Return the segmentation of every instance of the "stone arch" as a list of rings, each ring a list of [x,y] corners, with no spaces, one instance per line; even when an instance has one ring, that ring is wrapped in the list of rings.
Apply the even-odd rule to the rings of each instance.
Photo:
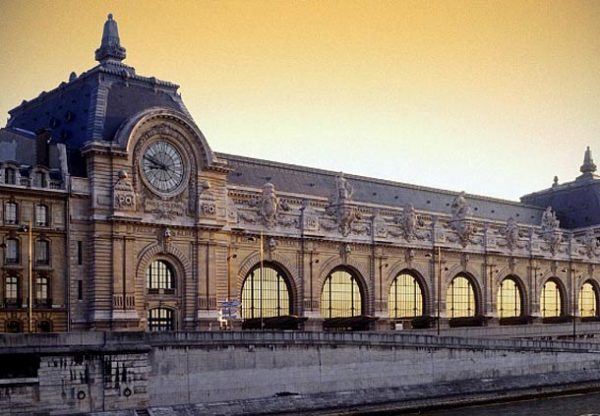
[[[473,267],[464,267],[461,265],[456,265],[447,271],[442,273],[442,279],[440,290],[440,314],[447,315],[447,302],[446,302],[449,285],[456,277],[461,276],[466,278],[471,284],[473,288],[475,299],[475,316],[482,315],[484,310],[483,299],[483,291],[482,286],[477,276],[479,275]]]
[[[299,280],[291,270],[297,270],[296,265],[291,261],[289,257],[281,255],[274,251],[271,255],[269,260],[263,259],[265,265],[271,264],[277,266],[284,275],[287,281],[291,299],[292,311],[294,313],[298,313],[299,309],[300,301],[298,293]],[[260,253],[253,253],[243,259],[238,270],[235,290],[236,296],[240,296],[244,281],[252,269],[260,264]]]
[[[577,302],[576,309],[579,317],[581,310],[581,299],[580,297],[583,286],[588,282],[592,287],[595,297],[596,316],[598,316],[600,303],[600,286],[596,280],[590,276],[585,279],[581,279],[576,288],[576,293],[575,297],[576,297],[575,301]]]
[[[353,272],[358,279],[362,290],[364,298],[363,300],[365,313],[370,313],[371,309],[370,299],[373,288],[370,287],[367,278],[370,274],[367,266],[360,263],[350,256],[349,255],[345,262],[341,261],[340,257],[336,256],[333,256],[322,264],[317,274],[316,285],[318,292],[315,297],[317,304],[317,308],[320,308],[320,300],[323,286],[328,275],[336,268],[346,267]]]
[[[551,281],[556,283],[560,296],[560,316],[564,316],[568,313],[570,304],[567,288],[564,282],[557,276],[553,274],[547,273],[551,275],[543,279],[539,287],[539,292],[538,296],[539,308],[540,316],[542,316],[542,299],[543,289],[546,283]]]
[[[493,280],[493,285],[491,293],[493,307],[495,313],[498,313],[498,306],[497,301],[500,288],[500,284],[507,279],[513,280],[519,290],[519,293],[521,297],[521,316],[526,316],[530,314],[529,307],[529,294],[526,286],[524,281],[517,274],[509,272],[501,275],[499,272]]]
[[[166,121],[181,129],[183,135],[194,138],[196,142],[193,150],[196,152],[195,159],[202,162],[203,167],[211,166],[215,161],[215,157],[205,137],[196,125],[187,115],[172,109],[161,107],[154,107],[141,111],[123,122],[115,135],[115,140],[121,148],[131,152],[137,141],[141,132],[146,128],[148,123],[159,120]]]
[[[390,270],[386,277],[384,282],[385,286],[383,289],[383,299],[388,308],[389,306],[389,293],[390,287],[396,278],[402,273],[407,273],[414,277],[417,281],[421,289],[423,298],[423,312],[426,316],[431,314],[431,310],[432,294],[431,296],[432,285],[428,284],[428,281],[425,277],[427,272],[425,271],[423,266],[414,264],[410,267],[404,262],[397,262]]]
[[[187,256],[178,248],[172,244],[164,244],[153,243],[141,251],[138,255],[138,266],[136,272],[136,276],[138,277],[143,274],[153,258],[159,255],[165,255],[175,260],[179,265],[185,276],[192,276],[192,267],[191,262]]]

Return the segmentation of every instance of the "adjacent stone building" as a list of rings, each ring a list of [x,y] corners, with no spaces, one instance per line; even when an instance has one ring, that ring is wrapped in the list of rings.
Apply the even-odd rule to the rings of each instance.
[[[127,51],[120,44],[116,21],[109,15],[96,56],[99,65],[12,109],[6,127],[0,131],[0,231],[2,268],[0,290],[0,331],[137,330],[201,330],[227,325],[246,328],[381,329],[570,322],[598,319],[600,204],[600,184],[589,148],[577,179],[523,197],[520,203],[214,152],[184,105],[176,84],[138,75],[134,68],[123,63]]]

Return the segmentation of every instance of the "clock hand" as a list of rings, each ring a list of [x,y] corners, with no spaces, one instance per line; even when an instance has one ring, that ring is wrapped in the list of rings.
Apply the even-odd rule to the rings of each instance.
[[[161,167],[159,168],[164,169],[165,167],[166,166],[155,158],[149,155],[144,155],[144,158],[149,161],[155,165]]]

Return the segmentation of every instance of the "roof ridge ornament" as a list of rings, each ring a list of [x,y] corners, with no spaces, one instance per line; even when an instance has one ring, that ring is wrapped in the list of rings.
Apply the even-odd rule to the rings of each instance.
[[[120,38],[119,38],[117,22],[113,18],[113,14],[108,14],[107,19],[104,25],[101,43],[101,46],[95,52],[95,59],[102,64],[112,62],[119,62],[126,58],[126,49],[120,45]]]
[[[583,164],[580,168],[580,171],[585,174],[587,173],[591,173],[596,172],[597,168],[593,160],[590,148],[588,145],[584,155],[584,159]]]

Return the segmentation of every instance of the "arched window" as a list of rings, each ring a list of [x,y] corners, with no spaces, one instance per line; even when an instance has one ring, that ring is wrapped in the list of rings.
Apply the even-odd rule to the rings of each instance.
[[[16,333],[23,332],[23,328],[21,322],[17,320],[9,320],[7,321],[6,322],[6,332],[11,333]]]
[[[38,325],[39,332],[48,333],[48,332],[52,332],[52,322],[48,320],[43,320],[39,322]]]
[[[43,227],[48,226],[49,224],[48,213],[48,208],[46,205],[42,204],[38,204],[37,203],[35,212],[36,226]]]
[[[475,292],[471,282],[466,276],[458,275],[451,281],[447,291],[446,306],[449,318],[474,317],[476,314],[476,305]]]
[[[416,278],[407,273],[401,273],[395,278],[390,287],[388,300],[389,314],[390,318],[405,318],[423,316],[423,296],[421,288]]]
[[[41,265],[48,265],[50,256],[49,243],[47,240],[37,240],[35,248],[36,264]]]
[[[549,280],[544,285],[542,290],[541,299],[541,309],[542,317],[546,318],[549,317],[557,317],[562,315],[562,298],[560,289],[558,285],[555,281]]]
[[[16,184],[16,170],[15,168],[7,167],[4,171],[4,180],[5,184],[9,184],[14,185]]]
[[[44,276],[37,276],[35,283],[35,300],[38,305],[47,305],[49,300],[49,279]]]
[[[19,240],[12,238],[6,239],[6,249],[5,260],[6,264],[18,264],[20,259],[19,252]]]
[[[256,267],[249,272],[244,281],[242,289],[242,309],[241,313],[243,319],[263,318],[281,316],[286,316],[291,314],[291,306],[289,289],[284,276],[279,270],[269,265],[263,265],[262,272],[260,266]]]
[[[522,302],[521,289],[515,280],[511,278],[506,278],[500,283],[500,287],[497,296],[497,302],[498,318],[509,318],[522,316]]]
[[[174,319],[175,315],[173,310],[168,308],[156,308],[148,310],[148,327],[149,331],[154,331],[158,332],[165,331],[171,331],[175,329],[175,324]]]
[[[5,203],[4,216],[4,223],[7,224],[17,224],[18,220],[17,205],[15,202],[10,201]]]
[[[321,298],[321,315],[326,318],[349,317],[362,315],[362,297],[359,283],[354,275],[344,270],[335,270],[327,276],[324,283]]]
[[[579,297],[579,311],[580,317],[595,317],[597,313],[597,295],[593,285],[589,282],[585,282],[582,286],[580,290]]]
[[[8,305],[16,305],[21,302],[19,302],[19,281],[18,276],[14,275],[7,275],[4,280],[4,303]]]
[[[146,285],[149,293],[153,294],[162,293],[169,294],[174,293],[175,285],[175,275],[170,264],[162,260],[154,260],[149,266],[146,271]]]

